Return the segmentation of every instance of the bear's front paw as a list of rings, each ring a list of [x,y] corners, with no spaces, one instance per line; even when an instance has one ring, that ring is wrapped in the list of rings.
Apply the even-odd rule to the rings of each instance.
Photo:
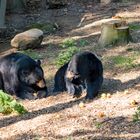
[[[80,92],[79,94],[75,94],[74,93],[73,98],[80,98],[81,96]]]
[[[27,93],[29,94],[24,94],[21,96],[19,97],[22,99],[34,100],[38,98],[37,97],[36,93]]]
[[[48,91],[46,90],[41,90],[37,92],[37,98],[39,99],[47,97],[48,93]]]

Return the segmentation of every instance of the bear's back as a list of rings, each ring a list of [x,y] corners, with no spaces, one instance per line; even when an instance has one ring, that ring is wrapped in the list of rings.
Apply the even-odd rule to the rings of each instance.
[[[35,61],[31,58],[26,55],[25,55],[21,53],[12,53],[1,57],[0,60],[0,72],[4,73],[2,72],[6,71],[4,72],[11,70],[12,67],[16,68],[14,69],[23,68],[33,68],[37,65]]]

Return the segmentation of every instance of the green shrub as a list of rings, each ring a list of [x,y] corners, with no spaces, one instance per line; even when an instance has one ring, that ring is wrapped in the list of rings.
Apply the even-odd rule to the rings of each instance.
[[[80,40],[79,41],[79,46],[82,47],[86,47],[84,46],[89,45],[89,42],[86,40],[82,39]]]
[[[133,122],[140,122],[140,107],[138,107],[137,110],[133,116]]]
[[[68,50],[62,51],[61,52],[58,56],[57,60],[56,61],[57,66],[59,67],[63,65],[69,61],[70,61],[71,57],[76,53],[80,51],[80,49],[76,47],[69,47],[71,48],[66,49]]]
[[[135,63],[135,61],[137,58],[137,54],[132,54],[129,56],[119,56],[121,55],[116,56],[112,56],[107,59],[109,61],[111,61],[112,66],[116,67],[117,68],[121,68],[126,70],[130,69],[128,70],[138,67],[138,64]]]
[[[71,38],[67,38],[69,39],[65,39],[60,45],[60,47],[64,48],[75,47],[76,46],[83,47],[89,44],[90,43],[86,40],[84,39],[80,39],[77,43],[76,40],[75,40]]]
[[[60,47],[65,48],[73,47],[77,45],[76,41],[74,39],[70,38],[69,39],[65,39],[60,45]]]
[[[129,25],[129,28],[132,30],[140,30],[140,24],[133,24]]]
[[[131,52],[133,51],[133,48],[127,48],[126,51]]]
[[[34,50],[29,49],[27,50],[19,51],[22,53],[29,56],[33,59],[43,59],[44,58],[43,54],[39,54],[39,53],[34,51]]]
[[[102,123],[100,122],[95,122],[95,125],[97,129],[100,129],[102,127]]]
[[[59,27],[57,27],[58,25],[51,23],[33,23],[33,24],[26,28],[29,28],[27,29],[33,28],[37,28],[43,30],[46,34],[46,32],[49,33],[53,33],[55,31],[57,31],[55,30]]]
[[[123,66],[127,67],[128,65],[128,67],[132,65],[134,60],[134,58],[126,56],[114,56],[113,58],[112,56],[112,60],[116,65],[117,66],[121,66],[119,67]]]
[[[20,104],[14,99],[9,95],[5,93],[1,90],[0,91],[0,113],[5,114],[9,114],[13,112],[15,112],[19,114],[23,114],[27,112],[27,110]]]

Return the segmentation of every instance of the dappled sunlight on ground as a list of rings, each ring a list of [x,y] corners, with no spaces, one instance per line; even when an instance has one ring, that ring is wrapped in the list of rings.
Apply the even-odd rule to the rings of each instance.
[[[91,27],[84,29],[84,26],[89,25],[93,22],[106,16],[111,17],[110,14],[112,10],[109,5],[102,7],[97,5],[95,14],[89,7],[85,13],[79,14],[78,19],[75,15],[69,19],[69,15],[56,17],[56,22],[61,23],[60,29],[61,27],[63,29],[53,34],[44,36],[42,47],[34,50],[36,53],[41,55],[42,65],[46,81],[49,91],[49,96],[44,99],[40,99],[32,101],[24,100],[26,101],[19,101],[26,107],[29,112],[21,116],[14,114],[7,116],[0,114],[0,139],[18,140],[27,139],[53,140],[57,139],[76,140],[86,139],[99,140],[139,140],[140,136],[140,124],[132,122],[134,114],[140,104],[140,69],[139,65],[135,67],[130,67],[129,69],[120,67],[115,67],[115,64],[111,60],[111,56],[130,56],[137,51],[135,61],[139,64],[139,59],[140,45],[138,42],[140,42],[140,33],[135,34],[136,31],[131,31],[137,42],[126,45],[103,48],[98,46],[99,33],[101,28]],[[73,37],[81,50],[90,50],[96,53],[102,61],[104,66],[104,82],[98,97],[96,97],[92,102],[84,103],[85,92],[80,98],[74,98],[66,92],[60,93],[52,93],[54,81],[54,76],[58,68],[55,63],[60,52],[65,49],[59,46],[64,41],[62,40]],[[1,49],[1,54],[2,54],[12,51],[9,47],[9,41],[6,45],[7,49]],[[80,47],[80,39],[86,40],[88,44],[84,46]],[[82,19],[84,14],[88,16],[81,22],[81,26],[76,27]],[[121,10],[117,4],[116,12],[121,14]],[[101,97],[102,94],[109,94],[109,96],[105,98]],[[132,106],[131,101],[136,100],[137,104]],[[130,9],[134,8],[128,5],[126,8]],[[135,8],[139,12],[140,8]],[[82,101],[83,106],[79,106]],[[67,22],[72,19],[74,21]],[[62,23],[64,20],[64,26]]]

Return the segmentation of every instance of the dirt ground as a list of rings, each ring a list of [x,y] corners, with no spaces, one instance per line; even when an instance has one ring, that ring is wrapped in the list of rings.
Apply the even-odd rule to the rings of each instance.
[[[49,88],[49,96],[45,99],[40,99],[33,101],[21,101],[30,113],[20,116],[13,114],[6,116],[0,114],[0,140],[7,140],[59,140],[140,140],[140,123],[133,123],[133,115],[140,104],[140,67],[133,68],[127,70],[117,69],[112,65],[108,66],[104,59],[109,56],[114,56],[120,54],[124,55],[129,54],[126,50],[132,48],[139,52],[140,52],[140,30],[130,31],[135,42],[127,45],[105,48],[98,48],[97,44],[100,34],[100,27],[92,26],[92,23],[101,19],[110,18],[113,16],[118,16],[124,19],[129,23],[140,23],[140,2],[134,3],[135,2],[113,3],[108,5],[98,4],[91,2],[81,3],[83,2],[72,2],[66,7],[61,9],[45,10],[35,13],[40,15],[37,20],[41,20],[43,22],[49,18],[49,20],[55,22],[60,26],[60,30],[52,34],[44,36],[43,47],[33,50],[43,56],[42,65],[44,70],[48,88]],[[85,93],[78,99],[72,97],[65,92],[56,94],[52,93],[53,83],[53,78],[57,68],[53,62],[60,51],[59,45],[65,38],[73,38],[77,40],[83,39],[88,41],[88,45],[82,48],[84,50],[90,50],[94,52],[103,60],[104,70],[104,82],[100,94],[107,93],[112,95],[108,98],[104,98],[96,97],[91,103],[85,103],[83,107],[78,106],[84,99]],[[10,40],[6,40],[8,41],[0,44],[1,50],[1,55],[10,52],[14,51],[9,45]],[[131,105],[130,102],[136,99],[137,105]],[[138,57],[137,62],[140,63],[140,57]],[[23,18],[25,15],[21,15]],[[20,24],[16,25],[20,27]]]

